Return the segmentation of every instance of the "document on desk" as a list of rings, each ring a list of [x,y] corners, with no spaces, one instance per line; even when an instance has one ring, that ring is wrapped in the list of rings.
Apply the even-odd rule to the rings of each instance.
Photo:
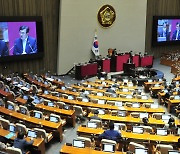
[[[8,139],[9,139],[16,135],[15,133],[11,132],[9,134],[4,137]]]

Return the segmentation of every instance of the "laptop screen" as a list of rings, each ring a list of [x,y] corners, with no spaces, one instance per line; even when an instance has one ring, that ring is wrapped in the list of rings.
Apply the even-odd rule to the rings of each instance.
[[[121,107],[123,104],[124,103],[120,102],[116,101],[115,104],[115,106]]]
[[[14,106],[10,104],[8,104],[8,109],[10,110],[14,110]]]
[[[117,115],[121,117],[125,117],[126,115],[126,111],[118,111]]]
[[[168,154],[180,154],[180,152],[176,150],[168,150]]]
[[[128,89],[124,88],[121,90],[124,92],[128,92]]]
[[[148,118],[149,114],[147,113],[140,113],[140,117],[141,119],[145,117]]]
[[[99,92],[98,91],[97,96],[103,96],[103,93]]]
[[[40,119],[41,118],[41,114],[38,112],[34,112],[34,117]]]
[[[148,154],[148,149],[144,148],[135,148],[135,154]]]
[[[63,86],[60,88],[63,90],[67,89]]]
[[[100,115],[106,114],[104,113],[106,112],[102,109],[98,109]]]
[[[53,107],[54,107],[54,103],[52,102],[48,102],[48,106]]]
[[[96,122],[88,121],[87,126],[89,128],[97,128],[97,123]]]
[[[180,135],[180,128],[177,129],[177,134]]]
[[[105,152],[110,152],[114,153],[115,151],[115,144],[111,144],[105,143],[103,144],[102,145],[102,150]]]
[[[11,132],[15,132],[15,126],[10,124],[9,127],[9,131]]]
[[[68,95],[68,98],[69,100],[73,100],[74,98],[74,97],[70,95],[69,97]]]
[[[118,123],[114,123],[114,130],[119,131],[120,127],[120,125]]]
[[[98,100],[98,104],[105,104],[105,100]]]
[[[28,96],[26,94],[25,96],[24,94],[23,99],[28,100]]]
[[[36,132],[32,130],[28,130],[28,134],[27,135],[28,137],[37,138],[37,136]]]
[[[142,134],[143,132],[143,127],[135,126],[133,126],[133,133],[135,133]]]
[[[82,102],[89,102],[89,99],[88,98],[84,98],[83,97]]]
[[[73,145],[74,147],[83,148],[85,147],[85,141],[80,140],[76,139],[73,140]]]
[[[140,106],[140,103],[134,103],[133,102],[132,107],[137,108],[141,107]]]
[[[180,96],[179,95],[175,95],[174,98],[175,100],[179,100],[180,98]]]
[[[131,99],[134,97],[131,95],[127,95],[126,98]]]
[[[21,107],[20,110],[20,111],[22,114],[26,114],[26,109]]]
[[[167,134],[167,130],[162,128],[157,128],[157,130],[156,134],[159,135],[166,136]]]
[[[51,116],[50,117],[50,121],[53,122],[58,123],[59,121],[57,117]]]
[[[145,95],[143,95],[142,94],[141,99],[146,100],[149,98]]]
[[[159,107],[158,104],[152,104],[150,105],[152,109],[153,107],[154,109]]]

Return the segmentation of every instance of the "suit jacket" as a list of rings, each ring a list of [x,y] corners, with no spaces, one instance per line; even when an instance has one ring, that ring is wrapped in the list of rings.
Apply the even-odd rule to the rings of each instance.
[[[177,30],[176,29],[173,33],[172,40],[176,40]],[[180,31],[179,29],[178,38],[177,39],[180,40]]]
[[[115,130],[107,130],[103,132],[99,137],[100,140],[104,138],[105,139],[113,140],[118,142],[121,138],[121,133]]]
[[[8,48],[5,42],[1,40],[0,41],[0,56],[8,56],[10,54],[8,52]]]
[[[16,148],[17,148],[21,149],[22,153],[25,154],[26,152],[26,148],[34,143],[33,142],[33,141],[28,142],[24,139],[22,139],[16,138],[14,141],[13,147],[14,146]]]
[[[35,38],[28,36],[28,39],[27,39],[25,52],[28,54],[37,53],[37,43]],[[23,52],[23,47],[22,40],[21,38],[17,38],[14,43],[14,48],[13,55],[21,55]]]

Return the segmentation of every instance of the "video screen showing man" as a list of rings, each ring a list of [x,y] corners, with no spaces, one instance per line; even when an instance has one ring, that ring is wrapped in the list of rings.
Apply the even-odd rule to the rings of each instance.
[[[37,53],[37,43],[36,39],[30,36],[29,37],[29,32],[30,30],[28,26],[20,26],[19,31],[20,38],[18,38],[15,40],[14,45],[13,55],[17,55],[30,54]]]
[[[173,33],[172,38],[172,40],[180,40],[180,23],[178,21],[176,24],[176,29]]]
[[[5,42],[2,40],[0,40],[0,57],[4,56],[8,56],[9,55],[9,51],[7,46]]]

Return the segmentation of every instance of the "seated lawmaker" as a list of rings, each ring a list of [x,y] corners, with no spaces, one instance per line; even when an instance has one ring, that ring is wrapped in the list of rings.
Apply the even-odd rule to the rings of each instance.
[[[90,117],[90,121],[91,119],[102,120],[99,116],[98,118],[99,111],[98,110],[94,110],[94,115]]]
[[[111,121],[109,124],[109,130],[104,131],[99,137],[100,141],[102,139],[106,139],[113,140],[117,142],[119,142],[122,137],[121,138],[121,133],[118,131],[114,130],[114,122]]]

